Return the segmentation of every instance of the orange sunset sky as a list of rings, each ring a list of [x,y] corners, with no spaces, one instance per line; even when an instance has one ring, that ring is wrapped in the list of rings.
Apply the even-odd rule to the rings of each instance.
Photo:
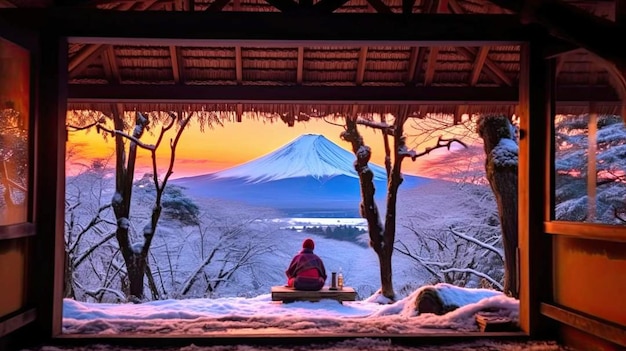
[[[243,163],[262,156],[275,150],[306,133],[321,134],[341,147],[350,151],[350,144],[340,139],[341,126],[330,124],[320,119],[315,119],[302,123],[296,123],[294,127],[289,127],[280,120],[274,122],[243,118],[242,122],[225,122],[223,126],[216,126],[212,129],[207,128],[203,133],[193,119],[189,128],[184,131],[177,149],[173,178],[211,173]],[[90,160],[110,158],[110,167],[114,166],[113,150],[114,146],[112,137],[105,141],[102,136],[92,130],[88,132],[82,131],[69,133],[67,147],[77,154],[67,162],[66,168],[69,175],[79,173],[82,164],[89,164]],[[372,162],[380,165],[384,164],[383,139],[380,132],[360,126],[359,130],[368,146],[373,150]],[[406,159],[403,163],[403,172],[420,175],[427,173],[426,165],[442,156],[440,152],[435,155],[419,158],[416,162]],[[145,150],[139,150],[138,157],[137,177],[151,171],[150,153]],[[169,161],[169,137],[161,145],[158,160],[159,174],[165,170]],[[147,143],[152,143],[156,138],[152,135],[145,134],[142,140]],[[173,138],[174,134],[171,130],[169,135]]]

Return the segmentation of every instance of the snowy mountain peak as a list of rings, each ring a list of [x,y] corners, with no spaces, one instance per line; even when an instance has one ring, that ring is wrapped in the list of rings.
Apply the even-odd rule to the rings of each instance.
[[[318,180],[342,175],[359,178],[353,166],[355,156],[351,153],[319,134],[303,134],[284,146],[270,153],[235,167],[212,174],[216,178],[244,178],[249,182],[254,183],[272,181],[289,178],[304,177],[312,177]],[[370,164],[376,180],[386,180],[386,172],[381,166]]]

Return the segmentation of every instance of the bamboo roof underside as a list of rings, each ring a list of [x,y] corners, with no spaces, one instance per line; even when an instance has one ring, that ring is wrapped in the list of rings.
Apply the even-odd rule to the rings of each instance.
[[[131,88],[140,92],[148,86],[174,90],[178,87],[286,87],[360,87],[399,88],[406,87],[465,88],[470,89],[491,88],[512,89],[519,86],[520,45],[497,45],[474,47],[444,46],[365,46],[317,45],[288,47],[282,46],[221,46],[201,47],[181,45],[119,45],[72,42],[69,47],[69,86],[78,89],[109,86]],[[514,114],[517,106],[515,101],[481,99],[461,101],[394,101],[371,103],[364,101],[281,102],[265,101],[203,101],[199,99],[182,100],[170,99],[138,101],[106,101],[84,98],[73,100],[70,93],[69,109],[94,109],[109,113],[116,111],[211,111],[240,114],[246,112],[294,116],[333,115],[356,113],[407,113],[412,116],[421,116],[428,113],[469,114],[497,113]],[[578,114],[587,112],[591,101],[603,96],[596,104],[600,113],[620,113],[622,103],[614,89],[614,82],[605,65],[586,50],[579,49],[560,55],[557,60],[557,113]],[[282,1],[268,0],[66,0],[61,2],[80,7],[92,7],[109,11],[208,11],[281,12]],[[486,0],[443,0],[439,3],[432,0],[417,0],[412,3],[411,13],[442,12],[453,14],[506,14],[512,12]],[[337,13],[403,13],[403,0],[349,0],[333,11]],[[589,1],[573,0],[567,2],[599,17],[615,20],[615,1]],[[42,7],[59,5],[53,0],[2,0],[1,5]],[[561,90],[575,89],[584,92],[573,97],[558,94]],[[325,0],[312,0],[313,5]]]

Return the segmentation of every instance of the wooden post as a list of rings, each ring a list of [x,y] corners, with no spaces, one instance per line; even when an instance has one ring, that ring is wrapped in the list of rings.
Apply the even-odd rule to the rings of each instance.
[[[53,33],[42,33],[40,41],[40,53],[37,58],[39,67],[38,77],[38,95],[34,123],[35,134],[34,205],[34,218],[38,228],[35,248],[38,261],[34,271],[35,304],[37,311],[37,336],[46,339],[61,333],[63,279],[64,269],[64,241],[63,237],[64,223],[65,175],[65,144],[66,136],[65,121],[67,109],[68,44],[66,38],[60,37]]]
[[[518,188],[519,240],[518,256],[520,271],[520,326],[525,332],[534,337],[545,335],[553,335],[548,320],[540,314],[540,303],[552,301],[552,262],[551,239],[543,230],[543,224],[552,218],[553,206],[552,191],[554,180],[553,168],[554,133],[553,129],[554,107],[554,82],[556,63],[554,59],[545,61],[542,57],[540,41],[521,44],[520,67],[519,108],[520,127]]]
[[[592,102],[589,105],[588,136],[588,157],[587,162],[588,166],[587,177],[587,185],[588,205],[587,222],[595,222],[596,218],[596,160],[597,138],[597,107],[596,103]]]

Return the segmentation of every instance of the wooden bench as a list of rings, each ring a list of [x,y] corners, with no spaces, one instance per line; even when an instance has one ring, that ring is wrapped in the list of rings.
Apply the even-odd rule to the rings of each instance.
[[[296,290],[292,288],[283,286],[273,286],[271,289],[272,301],[282,301],[283,303],[287,303],[297,301],[309,301],[316,302],[322,299],[333,299],[338,301],[341,303],[344,301],[355,301],[356,297],[356,293],[353,288],[344,286],[342,290],[331,290],[326,286],[318,291],[308,291]]]

